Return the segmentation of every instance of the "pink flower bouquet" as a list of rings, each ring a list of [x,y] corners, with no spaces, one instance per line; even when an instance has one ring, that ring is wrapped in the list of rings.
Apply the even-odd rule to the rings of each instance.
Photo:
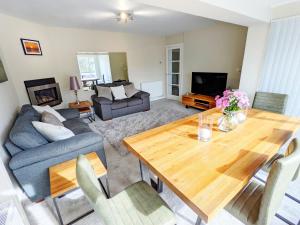
[[[241,110],[247,109],[249,106],[249,99],[245,93],[241,91],[237,91],[225,90],[223,93],[223,97],[218,96],[217,95],[215,99],[216,101],[216,107],[222,109],[223,112],[225,113],[229,113]]]

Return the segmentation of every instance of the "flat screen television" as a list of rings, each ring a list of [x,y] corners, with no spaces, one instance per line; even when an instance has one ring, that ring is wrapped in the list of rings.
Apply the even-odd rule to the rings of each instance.
[[[200,72],[193,72],[192,75],[192,84],[191,91],[192,93],[206,95],[214,97],[218,95],[222,95],[223,91],[226,89],[227,77],[227,73],[220,73]]]

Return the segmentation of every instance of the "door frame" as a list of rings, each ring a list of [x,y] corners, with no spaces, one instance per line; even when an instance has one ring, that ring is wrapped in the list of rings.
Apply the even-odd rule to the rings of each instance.
[[[166,95],[167,99],[171,99],[179,101],[181,98],[182,92],[182,88],[184,69],[183,64],[184,56],[184,44],[182,43],[178,43],[176,44],[166,45],[165,48],[166,56],[165,60],[166,66],[166,73],[165,71],[166,77]],[[168,58],[168,50],[171,49],[175,49],[178,48],[180,49],[180,57],[179,62],[180,60],[179,69],[180,69],[179,76],[179,96],[169,95],[169,80],[168,71],[169,67]]]

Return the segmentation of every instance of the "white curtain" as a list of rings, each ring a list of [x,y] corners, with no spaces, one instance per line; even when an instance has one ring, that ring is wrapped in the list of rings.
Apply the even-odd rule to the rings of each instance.
[[[293,17],[272,22],[267,44],[266,54],[261,73],[261,79],[258,87],[258,91],[281,93],[288,94],[288,101],[286,111],[286,115],[300,116],[300,17]]]
[[[110,62],[109,55],[107,54],[100,54],[98,58],[99,59],[100,69],[101,70],[100,74],[101,78],[103,78],[105,83],[110,83],[112,82],[112,78]]]

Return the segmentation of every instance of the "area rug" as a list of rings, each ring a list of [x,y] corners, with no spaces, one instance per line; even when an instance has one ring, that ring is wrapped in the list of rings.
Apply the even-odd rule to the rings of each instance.
[[[156,101],[151,104],[151,110],[145,112],[133,114],[117,118],[107,121],[98,121],[90,125],[98,132],[118,151],[120,155],[124,155],[128,154],[127,148],[123,145],[122,140],[126,137],[163,125],[196,113],[201,111],[192,108],[186,109],[182,104],[177,101],[167,100],[165,99]]]

